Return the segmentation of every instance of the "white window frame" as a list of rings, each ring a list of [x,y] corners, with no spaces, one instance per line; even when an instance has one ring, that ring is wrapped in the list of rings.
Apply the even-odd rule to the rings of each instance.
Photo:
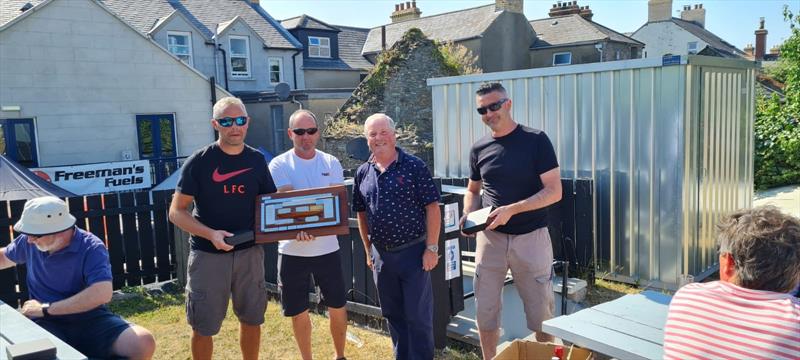
[[[228,38],[228,47],[229,51],[228,56],[228,61],[230,68],[230,74],[232,78],[251,78],[251,64],[250,47],[249,36],[231,35]],[[243,55],[246,60],[247,72],[235,72],[232,64],[232,60],[234,57],[232,42],[234,40],[244,40],[245,44],[246,54]],[[236,58],[242,58],[241,54],[237,54]]]
[[[283,59],[279,57],[269,57],[268,60],[268,78],[270,82],[270,84],[275,84],[279,83],[283,81]],[[273,83],[272,78],[273,71],[272,69],[273,61],[276,61],[278,65],[279,69],[278,70],[278,81]]]
[[[185,54],[178,54],[172,51],[172,46],[170,43],[170,36],[182,36],[187,38],[188,56],[188,61],[183,61],[193,68],[193,57],[192,36],[192,32],[176,31],[167,31],[167,47],[168,51],[180,59],[180,56],[185,56]]]
[[[692,41],[687,43],[687,54],[697,54],[698,52],[698,42],[696,41]]]
[[[571,56],[572,56],[571,52],[560,52],[558,53],[554,53],[553,56],[553,66],[559,66],[570,65],[572,64],[571,60]],[[567,63],[556,63],[556,57],[560,55],[569,55],[569,59]]]
[[[620,50],[616,50],[615,53],[615,60],[620,60],[622,59],[622,55]]]
[[[316,58],[331,58],[332,53],[330,43],[330,38],[326,37],[309,36],[308,38],[309,46],[308,44],[309,57]],[[319,45],[311,45],[312,39],[319,41]],[[324,49],[327,49],[328,55],[326,56],[322,55]],[[312,50],[316,49],[316,55],[312,54]],[[327,45],[323,45],[323,42],[327,42]]]

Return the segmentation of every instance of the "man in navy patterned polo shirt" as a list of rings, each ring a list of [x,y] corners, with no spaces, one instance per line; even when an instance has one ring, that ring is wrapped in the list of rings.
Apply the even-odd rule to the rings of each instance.
[[[438,241],[441,218],[438,202],[439,193],[425,164],[421,159],[406,153],[397,147],[394,121],[385,114],[374,114],[367,119],[364,126],[369,148],[372,153],[371,158],[359,167],[355,176],[352,206],[357,215],[360,235],[366,252],[367,264],[373,271],[377,287],[383,315],[388,321],[396,359],[433,359],[433,298],[429,271],[438,264]]]

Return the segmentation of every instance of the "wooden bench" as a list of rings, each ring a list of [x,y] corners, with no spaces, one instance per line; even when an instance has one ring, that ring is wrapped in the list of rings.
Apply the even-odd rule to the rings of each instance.
[[[56,353],[57,359],[68,359],[70,360],[87,359],[87,357],[42,328],[10,306],[0,301],[0,360],[7,360],[6,350],[7,346],[40,339],[49,339],[56,347],[57,351]]]
[[[630,295],[585,309],[571,315],[557,317],[543,322],[543,331],[547,333],[579,346],[613,357],[623,359],[663,359],[663,330],[671,297],[663,293],[652,291],[645,291],[639,294]]]

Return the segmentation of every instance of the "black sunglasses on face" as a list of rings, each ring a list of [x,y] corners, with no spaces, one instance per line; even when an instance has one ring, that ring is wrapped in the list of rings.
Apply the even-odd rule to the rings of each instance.
[[[220,126],[225,127],[231,127],[235,121],[237,126],[242,126],[246,125],[248,120],[246,116],[240,116],[235,118],[229,117],[221,118],[216,120]]]
[[[488,110],[495,111],[499,110],[502,106],[509,99],[502,99],[497,102],[493,103],[486,106],[477,108],[477,112],[481,115],[485,115],[488,111]]]
[[[310,135],[314,135],[318,130],[318,128],[314,127],[310,128],[295,128],[290,130],[295,134],[299,136],[301,136],[307,133]]]

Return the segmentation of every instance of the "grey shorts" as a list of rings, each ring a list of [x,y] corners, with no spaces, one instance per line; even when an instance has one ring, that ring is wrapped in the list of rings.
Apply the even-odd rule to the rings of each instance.
[[[227,311],[228,303],[232,298],[233,309],[240,322],[249,325],[263,325],[267,301],[267,295],[264,271],[264,254],[263,247],[258,245],[247,249],[226,253],[211,253],[191,249],[188,260],[188,276],[186,290],[186,309],[187,321],[193,330],[204,336],[212,336],[218,333]]]
[[[553,255],[551,242],[547,228],[544,227],[525,234],[513,235],[487,230],[478,233],[476,241],[476,269],[474,281],[474,289],[476,305],[476,320],[479,330],[490,331],[500,328],[500,316],[502,308],[501,293],[508,269],[511,269],[515,285],[522,300],[528,327],[531,331],[541,331],[541,323],[552,317],[554,310],[554,296],[551,283]]]

